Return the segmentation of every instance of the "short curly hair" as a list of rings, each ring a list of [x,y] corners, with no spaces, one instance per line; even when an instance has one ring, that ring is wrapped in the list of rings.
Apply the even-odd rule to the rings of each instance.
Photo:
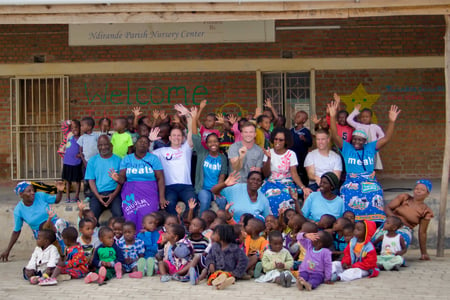
[[[293,145],[293,138],[291,133],[289,129],[285,128],[274,128],[274,129],[271,134],[270,140],[273,145],[275,137],[278,133],[283,133],[285,137],[285,148],[288,149],[292,147]]]

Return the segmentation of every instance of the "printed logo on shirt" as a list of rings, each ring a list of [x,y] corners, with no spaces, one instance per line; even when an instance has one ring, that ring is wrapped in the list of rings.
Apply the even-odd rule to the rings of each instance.
[[[165,158],[167,161],[180,159],[183,155],[183,151],[181,149],[177,149],[177,150],[169,152],[166,152],[165,157]]]
[[[126,174],[128,175],[135,174],[153,174],[154,172],[152,168],[148,166],[144,166],[146,167],[133,167],[127,168]]]
[[[363,165],[363,161],[362,163],[361,159],[357,159],[355,158],[349,157],[347,162],[348,162],[349,165],[357,165],[361,166]],[[374,159],[370,157],[366,158],[368,159],[364,159],[364,164],[366,166],[375,164],[374,163]]]

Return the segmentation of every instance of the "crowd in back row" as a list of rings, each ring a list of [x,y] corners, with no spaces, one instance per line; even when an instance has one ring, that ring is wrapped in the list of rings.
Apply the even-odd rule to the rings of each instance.
[[[89,117],[70,122],[70,133],[64,146],[63,178],[67,183],[68,202],[72,182],[76,183],[75,201],[79,198],[81,177],[89,182],[91,219],[97,220],[105,209],[110,208],[115,219],[123,215],[126,223],[134,228],[130,235],[123,234],[123,249],[114,251],[127,253],[127,245],[136,244],[135,233],[154,231],[164,224],[161,220],[150,229],[146,221],[165,210],[169,215],[178,216],[178,223],[187,224],[190,234],[196,236],[195,220],[203,224],[200,231],[221,229],[205,240],[226,244],[235,243],[242,231],[235,228],[229,237],[226,232],[233,229],[213,222],[241,223],[244,234],[242,248],[247,255],[246,268],[239,276],[233,273],[224,276],[211,271],[201,258],[208,260],[209,255],[192,256],[190,260],[176,261],[188,253],[190,242],[183,251],[177,247],[180,240],[185,240],[185,232],[179,228],[158,235],[158,239],[164,236],[162,246],[169,243],[157,265],[163,281],[172,278],[168,274],[186,276],[194,281],[215,273],[218,277],[217,286],[232,282],[231,278],[252,274],[260,261],[264,268],[264,258],[269,250],[281,256],[275,243],[279,234],[283,245],[294,258],[299,259],[299,246],[316,250],[331,248],[334,236],[335,250],[348,252],[334,273],[339,275],[346,269],[361,269],[349,275],[338,276],[343,280],[377,274],[377,259],[362,267],[353,263],[366,259],[363,254],[372,252],[370,240],[378,227],[373,242],[394,238],[395,249],[387,250],[383,243],[384,254],[403,254],[412,239],[412,229],[418,225],[422,259],[428,259],[426,248],[426,230],[433,213],[423,202],[431,190],[431,183],[426,180],[418,181],[413,196],[402,194],[385,207],[382,190],[375,177],[375,166],[382,166],[377,153],[392,137],[395,122],[400,111],[393,105],[389,112],[389,121],[385,134],[376,124],[371,124],[371,110],[361,111],[359,123],[354,120],[359,111],[358,105],[350,115],[342,108],[337,94],[328,106],[325,121],[313,119],[317,125],[316,136],[317,149],[309,152],[312,142],[311,132],[304,126],[309,116],[301,110],[295,114],[295,127],[289,130],[284,127],[282,116],[278,116],[268,99],[264,113],[256,112],[254,121],[234,117],[208,114],[202,126],[199,121],[201,112],[207,105],[203,100],[199,109],[175,105],[176,113],[172,120],[163,112],[153,112],[154,121],[142,116],[139,108],[133,109],[134,117],[129,123],[125,117],[114,120],[114,133],[110,136],[108,119],[100,120],[101,133],[93,132],[94,120]],[[7,258],[24,220],[37,233],[43,220],[36,220],[33,225],[26,219],[27,207],[25,189],[17,191],[25,204],[15,209],[16,224],[10,244],[2,256]],[[311,288],[308,274],[295,276],[279,271],[296,267],[275,265],[275,276],[267,271],[263,280],[280,282],[286,286],[297,277],[301,286]],[[331,252],[314,257],[316,252],[305,251],[301,261],[327,260],[327,270],[318,282],[331,280]],[[142,273],[145,269],[138,253],[121,263],[121,267],[132,262],[136,266],[124,270]],[[95,267],[106,267],[88,276],[88,280],[103,280],[114,264],[94,264]],[[349,223],[344,213],[354,216],[358,222],[345,239],[344,230]],[[212,201],[216,201],[221,217],[208,218]],[[191,158],[196,151],[195,186],[191,182]],[[267,241],[259,239],[265,228],[271,246],[266,251]],[[104,236],[106,227],[99,234],[100,241],[105,245]],[[59,193],[55,199],[45,202],[44,206],[62,198]],[[390,267],[398,267],[403,261],[393,263],[389,258]],[[331,152],[331,139],[339,152]],[[381,226],[386,215],[393,218]],[[354,235],[355,245],[346,246]],[[184,202],[187,208],[184,212],[178,201]],[[27,199],[33,205],[35,193]],[[283,220],[277,225],[269,220]],[[59,241],[64,245],[64,231]],[[295,225],[288,225],[292,219],[297,220]],[[316,229],[302,229],[304,225],[312,227]],[[288,210],[295,214],[287,218]],[[141,269],[136,267],[141,260]],[[299,202],[299,195],[305,200]],[[223,253],[219,259],[223,263]]]

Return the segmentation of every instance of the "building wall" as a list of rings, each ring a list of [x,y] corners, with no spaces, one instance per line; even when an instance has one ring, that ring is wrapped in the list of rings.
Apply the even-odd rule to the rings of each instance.
[[[0,64],[17,64],[32,63],[34,55],[44,55],[47,63],[130,61],[192,60],[213,59],[275,59],[286,55],[296,58],[439,56],[444,54],[443,38],[445,30],[444,18],[440,16],[405,17],[325,20],[287,21],[276,21],[276,27],[340,25],[340,29],[328,30],[276,31],[276,43],[122,46],[68,47],[68,25],[0,25]],[[350,94],[361,82],[369,94],[381,94],[373,109],[382,128],[387,124],[387,111],[390,104],[398,104],[402,110],[394,140],[381,153],[385,169],[380,175],[396,177],[439,176],[441,172],[445,113],[444,74],[443,69],[407,69],[401,70],[370,70],[360,71],[346,70],[326,71],[316,70],[316,102],[318,115],[324,113],[326,103],[335,91],[343,95]],[[97,120],[103,116],[115,117],[130,114],[132,106],[141,106],[146,114],[154,109],[170,110],[175,103],[194,104],[207,97],[210,104],[207,112],[213,112],[225,102],[239,103],[245,111],[254,111],[256,104],[256,72],[237,72],[185,73],[181,68],[179,73],[157,73],[135,74],[117,74],[103,75],[95,74],[70,76],[70,116],[77,119],[90,114]],[[0,176],[9,177],[10,138],[9,133],[9,77],[0,78],[0,137]],[[299,65],[299,71],[306,71]],[[237,107],[229,107],[233,111]]]

